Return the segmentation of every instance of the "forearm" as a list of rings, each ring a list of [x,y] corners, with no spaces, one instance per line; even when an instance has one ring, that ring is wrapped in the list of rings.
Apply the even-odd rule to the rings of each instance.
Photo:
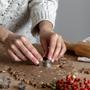
[[[0,26],[0,42],[2,42],[3,43],[8,36],[9,35],[13,33],[5,28],[6,27]]]
[[[29,4],[30,11],[30,15],[32,20],[32,34],[34,35],[39,33],[39,29],[41,30],[41,27],[39,28],[38,25],[42,23],[43,21],[47,21],[53,24],[50,25],[53,26],[53,30],[55,25],[56,14],[58,6],[58,0],[32,0]],[[46,26],[43,28],[47,27],[46,24],[43,24]],[[49,28],[50,27],[46,28],[49,29]],[[41,25],[42,26],[44,25]]]

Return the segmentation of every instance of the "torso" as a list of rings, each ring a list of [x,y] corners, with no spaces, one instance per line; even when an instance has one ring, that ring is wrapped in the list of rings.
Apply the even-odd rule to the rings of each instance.
[[[32,36],[30,32],[31,26],[30,12],[28,6],[28,0],[0,0],[0,24],[2,24],[10,30],[14,32],[25,36],[30,39],[30,38],[32,38]],[[33,42],[34,39],[31,39]]]

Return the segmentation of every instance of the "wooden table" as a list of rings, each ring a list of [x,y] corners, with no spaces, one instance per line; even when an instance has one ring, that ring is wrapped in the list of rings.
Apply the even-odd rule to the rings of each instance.
[[[67,56],[66,54],[66,59],[71,61],[72,62],[74,66],[74,70],[78,72],[79,76],[83,78],[85,77],[89,79],[90,79],[90,63],[80,62],[79,62],[75,59],[77,59],[77,57],[69,54]],[[8,89],[6,90],[18,90],[18,89],[14,87],[17,86],[20,81],[15,80],[8,72],[2,72],[4,73],[0,73],[0,76],[9,76],[11,79],[12,80],[11,87]],[[1,61],[6,58],[7,59],[9,59],[9,57],[7,57],[7,56],[4,49],[3,48],[2,44],[0,44],[0,61]],[[49,89],[36,89],[29,85],[26,85],[26,90],[51,90]],[[36,44],[36,46],[37,46],[37,45]],[[5,56],[6,56],[6,57],[5,58]],[[4,89],[3,88],[3,90],[4,90]]]

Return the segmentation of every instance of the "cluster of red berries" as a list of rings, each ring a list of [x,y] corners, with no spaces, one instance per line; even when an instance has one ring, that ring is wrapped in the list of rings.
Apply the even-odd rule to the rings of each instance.
[[[67,75],[65,79],[58,80],[56,83],[56,90],[90,90],[90,80],[88,80],[85,78],[82,80],[74,75]]]

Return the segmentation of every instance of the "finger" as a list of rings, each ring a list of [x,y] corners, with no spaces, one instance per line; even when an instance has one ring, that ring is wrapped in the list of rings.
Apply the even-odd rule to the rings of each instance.
[[[62,56],[63,58],[63,54],[64,55],[66,51],[66,47],[63,41],[62,43],[62,48],[57,59],[61,58]]]
[[[11,48],[16,55],[17,56],[18,56],[21,60],[26,61],[27,59],[21,52],[13,43],[11,46]]]
[[[22,60],[18,58],[13,52],[13,51],[8,49],[8,53],[10,57],[16,61],[18,61],[18,62]]]
[[[43,59],[41,55],[40,55],[36,49],[25,37],[21,37],[21,39],[23,43],[26,47],[33,55],[34,56],[36,56],[34,57],[40,61],[44,60]]]
[[[20,40],[17,40],[16,43],[16,45],[22,52],[27,58],[35,64],[39,64],[39,62],[33,55],[23,44]]]
[[[59,55],[59,53],[61,50],[61,39],[58,39],[57,42],[56,48],[53,55],[53,60],[56,60]]]
[[[59,35],[55,34],[53,35],[52,36],[50,41],[49,48],[48,59],[52,60],[53,63],[54,59],[53,61],[52,58],[56,45],[57,40],[58,36]]]
[[[44,57],[47,56],[48,50],[48,46],[46,41],[45,40],[41,40],[41,44],[44,51],[44,56],[43,54]]]

